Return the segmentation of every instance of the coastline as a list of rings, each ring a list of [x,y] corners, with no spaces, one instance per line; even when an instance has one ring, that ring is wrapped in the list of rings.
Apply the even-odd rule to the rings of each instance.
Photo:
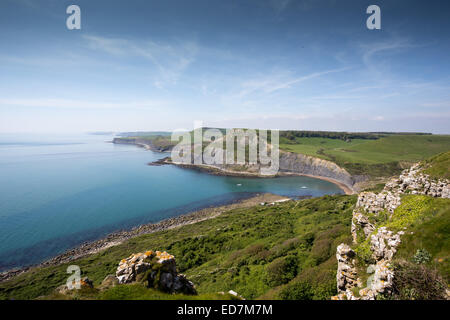
[[[336,185],[347,195],[352,195],[357,193],[354,188],[335,179],[323,176],[313,175],[300,173],[289,171],[280,171],[275,175],[270,176],[266,175],[262,175],[256,172],[240,171],[236,171],[225,169],[210,165],[203,164],[199,165],[195,164],[187,164],[173,163],[170,159],[170,157],[165,157],[147,164],[154,166],[170,164],[183,168],[193,169],[201,171],[209,174],[229,176],[252,177],[266,178],[295,175],[296,176],[305,176],[330,182]],[[119,138],[114,138],[110,143],[119,144],[124,144],[133,145],[155,152],[163,153],[164,152],[169,152],[172,148],[166,148],[163,150],[154,146],[150,141],[146,141],[134,140],[130,141]]]
[[[176,217],[169,218],[155,223],[151,223],[140,225],[128,230],[113,232],[102,238],[91,242],[86,242],[78,246],[68,250],[52,258],[41,263],[5,271],[0,273],[0,283],[26,272],[43,267],[54,266],[70,262],[102,251],[114,246],[119,245],[130,239],[143,235],[176,228],[182,226],[196,223],[217,217],[224,212],[238,208],[245,208],[254,206],[263,203],[274,203],[289,200],[287,197],[268,193],[264,193],[245,199],[236,201],[225,205],[214,207],[209,207],[199,210],[185,213]]]
[[[184,168],[201,171],[210,174],[217,175],[230,176],[245,177],[268,178],[287,176],[304,176],[308,177],[322,180],[327,181],[336,185],[347,195],[351,195],[356,193],[354,190],[345,184],[332,178],[321,176],[312,175],[293,172],[287,171],[280,171],[275,175],[267,176],[269,175],[262,175],[258,173],[241,171],[235,171],[227,169],[224,169],[214,166],[202,164],[203,165],[191,164],[185,164],[175,163],[169,160],[169,156],[147,164],[152,166],[167,165],[174,165],[179,167]]]

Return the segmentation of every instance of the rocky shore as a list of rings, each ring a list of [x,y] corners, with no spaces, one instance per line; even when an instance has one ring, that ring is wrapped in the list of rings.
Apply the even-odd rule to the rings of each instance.
[[[99,252],[113,246],[118,245],[129,239],[142,235],[170,229],[199,222],[216,217],[225,212],[234,209],[251,207],[263,203],[274,203],[280,200],[285,200],[286,197],[265,193],[251,198],[242,200],[223,206],[206,208],[201,210],[188,213],[161,221],[157,223],[151,223],[138,226],[129,230],[118,231],[110,234],[103,238],[92,242],[86,242],[51,259],[36,265],[15,269],[0,273],[0,282],[5,281],[15,276],[33,269],[43,267],[59,265],[65,263]]]

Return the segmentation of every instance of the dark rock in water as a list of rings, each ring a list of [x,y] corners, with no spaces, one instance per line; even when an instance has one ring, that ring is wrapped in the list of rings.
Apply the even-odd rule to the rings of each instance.
[[[164,157],[166,158],[159,159],[155,161],[148,163],[149,166],[157,166],[166,165],[170,163],[170,157]]]

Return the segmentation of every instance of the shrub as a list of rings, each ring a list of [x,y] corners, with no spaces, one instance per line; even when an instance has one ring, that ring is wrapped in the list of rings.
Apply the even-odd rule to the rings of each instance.
[[[288,255],[288,256],[281,258],[276,259],[268,265],[266,270],[267,272],[267,276],[266,281],[269,285],[274,286],[284,284],[288,282],[294,278],[297,274],[298,264],[298,260],[296,256],[292,255]]]
[[[334,248],[332,248],[332,240],[330,239],[321,239],[316,241],[315,241],[311,251],[312,256],[316,261],[317,265],[329,259],[330,253]]]
[[[405,261],[400,261],[394,264],[394,268],[395,276],[393,281],[394,287],[394,291],[393,298],[403,300],[427,300],[446,299],[446,291],[445,293],[446,286],[445,282],[436,270],[422,264],[416,264]]]
[[[297,281],[287,286],[280,292],[279,297],[284,300],[312,300],[314,296],[313,288],[309,282],[303,281]]]
[[[429,252],[425,249],[418,249],[413,257],[413,262],[415,262],[417,264],[425,264],[429,262],[431,258],[431,256]]]

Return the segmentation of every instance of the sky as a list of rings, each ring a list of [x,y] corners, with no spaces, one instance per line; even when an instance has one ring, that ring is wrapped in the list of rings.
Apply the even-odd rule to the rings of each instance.
[[[394,131],[450,133],[450,1],[378,0],[133,0],[126,1],[46,0],[0,0],[0,132],[57,133],[99,131],[144,131],[192,129],[195,121],[200,121],[206,126],[275,129],[350,131]],[[66,8],[73,3],[81,8],[81,30],[69,30],[66,26]],[[381,30],[368,30],[366,8],[374,3],[381,8]]]

